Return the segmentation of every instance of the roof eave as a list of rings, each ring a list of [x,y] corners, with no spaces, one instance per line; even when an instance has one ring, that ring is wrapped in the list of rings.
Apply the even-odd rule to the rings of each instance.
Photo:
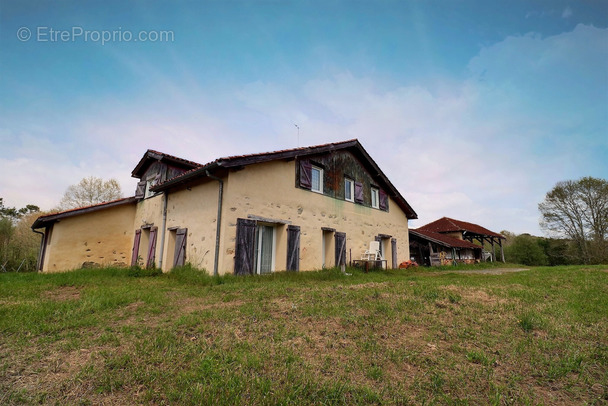
[[[135,203],[139,200],[134,197],[129,197],[114,201],[101,203],[96,205],[79,208],[58,213],[41,216],[35,220],[31,227],[33,230],[46,227],[55,222],[64,218],[72,217],[78,215],[92,212],[123,205]]]

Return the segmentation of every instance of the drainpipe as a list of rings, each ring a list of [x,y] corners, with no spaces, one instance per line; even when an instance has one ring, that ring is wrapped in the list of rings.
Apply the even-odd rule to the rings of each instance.
[[[162,220],[161,239],[160,252],[159,261],[159,267],[162,272],[163,266],[163,259],[164,249],[165,235],[167,215],[168,197],[168,193],[164,191],[163,208],[163,216]]]
[[[218,203],[217,221],[216,230],[215,252],[214,265],[214,276],[218,276],[218,270],[219,252],[220,244],[221,222],[221,217],[223,197],[223,180],[210,174],[211,173],[206,169],[206,175],[211,179],[215,180],[219,182]]]
[[[41,235],[41,239],[40,248],[38,255],[37,266],[37,272],[41,270],[43,265],[41,262],[42,260],[42,256],[44,248],[44,240],[45,234],[32,228],[33,232]]]

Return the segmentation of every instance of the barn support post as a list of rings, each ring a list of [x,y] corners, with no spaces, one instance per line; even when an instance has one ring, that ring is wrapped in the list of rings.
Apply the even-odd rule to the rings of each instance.
[[[503,248],[501,239],[498,239],[498,242],[500,247],[501,259],[503,263],[505,263],[504,250]]]
[[[496,262],[496,257],[494,241],[494,237],[491,237],[490,242],[491,242],[492,250],[492,262]]]

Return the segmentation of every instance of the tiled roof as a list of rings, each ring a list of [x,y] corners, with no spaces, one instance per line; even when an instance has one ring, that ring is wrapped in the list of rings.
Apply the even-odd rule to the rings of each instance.
[[[190,170],[180,175],[166,181],[152,188],[153,191],[162,191],[185,183],[193,179],[206,177],[208,173],[220,167],[227,168],[239,167],[257,163],[266,162],[281,159],[286,159],[324,153],[336,150],[349,149],[357,154],[362,158],[362,162],[366,163],[381,180],[390,196],[394,199],[402,210],[406,213],[409,219],[414,219],[418,217],[413,209],[403,197],[361,145],[357,139],[342,141],[343,142],[330,143],[313,146],[290,149],[279,150],[270,152],[230,156],[217,159],[199,167]]]
[[[168,158],[172,160],[184,163],[192,166],[196,166],[198,167],[202,166],[201,164],[193,161],[188,160],[172,155],[157,151],[156,150],[148,149],[148,152],[155,153],[153,154],[161,155],[166,158]]]
[[[473,243],[446,235],[431,231],[423,230],[419,228],[417,229],[410,229],[409,232],[414,235],[424,239],[430,240],[444,246],[451,248],[462,248],[477,249],[481,249],[482,247]]]
[[[168,161],[179,166],[190,168],[197,168],[203,166],[196,162],[177,157],[172,155],[157,151],[156,150],[148,149],[131,173],[133,177],[139,177],[144,173],[142,173],[147,167],[146,163],[152,160],[161,160]]]
[[[506,238],[500,234],[491,231],[479,225],[458,220],[453,219],[446,217],[444,217],[435,221],[418,228],[418,230],[430,231],[440,233],[463,231],[490,237],[494,237],[502,239]]]
[[[134,197],[127,197],[97,204],[76,208],[53,213],[38,217],[32,226],[32,229],[42,228],[51,223],[63,218],[69,217],[80,214],[112,207],[127,204],[134,203],[138,200]]]

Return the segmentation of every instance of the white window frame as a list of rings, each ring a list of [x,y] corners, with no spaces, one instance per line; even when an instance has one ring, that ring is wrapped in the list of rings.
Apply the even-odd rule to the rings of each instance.
[[[153,197],[157,193],[152,192],[150,189],[151,187],[156,186],[156,181],[155,183],[156,175],[157,174],[149,175],[146,179],[146,184],[144,194],[144,198]]]
[[[371,190],[371,204],[372,208],[379,209],[379,189],[377,188],[372,187]]]
[[[354,202],[354,187],[355,183],[354,180],[353,180],[349,178],[345,178],[345,200],[347,201]],[[351,192],[350,193],[350,198],[347,197],[347,191]]]
[[[321,168],[313,165],[311,168],[311,191],[318,193],[323,194],[323,180],[324,170]],[[315,189],[314,186],[314,175],[315,171],[319,171],[319,189]]]

